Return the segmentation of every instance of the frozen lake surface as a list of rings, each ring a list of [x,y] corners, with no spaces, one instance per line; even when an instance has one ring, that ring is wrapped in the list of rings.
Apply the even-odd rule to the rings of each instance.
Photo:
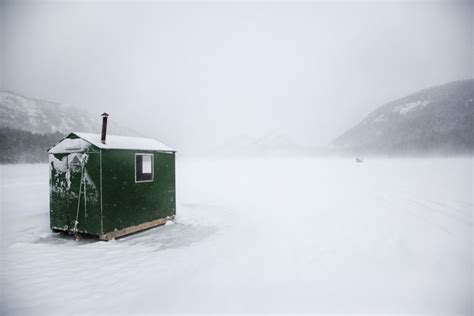
[[[175,223],[110,242],[90,240],[77,241],[54,234],[49,229],[48,198],[48,165],[17,165],[1,166],[1,245],[0,314],[77,313],[221,312],[252,313],[318,312],[323,313],[403,313],[472,314],[473,159],[368,159],[362,164],[349,159],[257,159],[178,159],[177,164],[177,217]]]

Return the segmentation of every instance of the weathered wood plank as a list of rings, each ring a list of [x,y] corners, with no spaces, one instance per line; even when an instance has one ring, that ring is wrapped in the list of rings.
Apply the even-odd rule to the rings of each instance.
[[[174,219],[174,216],[170,216],[165,218],[155,220],[137,225],[128,227],[120,230],[118,230],[111,232],[105,234],[99,235],[99,239],[102,240],[107,241],[124,236],[130,234],[141,231],[158,226],[165,224],[167,220]]]

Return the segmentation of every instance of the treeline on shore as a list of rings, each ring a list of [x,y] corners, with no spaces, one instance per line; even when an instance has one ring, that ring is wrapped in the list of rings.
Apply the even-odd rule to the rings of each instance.
[[[34,163],[47,162],[48,158],[47,149],[59,141],[64,135],[60,133],[39,134],[21,130],[2,127],[0,130],[0,163],[4,164],[19,163]]]

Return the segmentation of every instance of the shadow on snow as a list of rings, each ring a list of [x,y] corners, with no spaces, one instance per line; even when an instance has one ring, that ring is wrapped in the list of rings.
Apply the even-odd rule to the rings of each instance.
[[[174,222],[173,224],[160,226],[119,238],[114,242],[128,246],[150,247],[153,251],[157,251],[174,248],[184,247],[203,240],[215,233],[218,229],[214,226],[203,226],[186,224],[178,222]],[[67,244],[86,245],[96,243],[106,243],[108,242],[98,240],[97,236],[85,235],[80,240],[76,240],[73,234],[51,233],[45,236],[42,236],[32,242],[36,244]]]

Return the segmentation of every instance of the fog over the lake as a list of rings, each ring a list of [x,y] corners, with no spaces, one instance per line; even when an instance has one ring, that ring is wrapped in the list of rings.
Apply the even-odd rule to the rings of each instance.
[[[323,146],[360,120],[368,113],[384,103],[424,88],[450,81],[471,78],[473,73],[473,1],[371,2],[238,3],[216,2],[201,3],[129,2],[74,2],[8,1],[1,4],[0,88],[33,97],[74,105],[98,115],[104,111],[144,135],[156,138],[181,151],[208,150],[242,136],[260,137],[270,134],[282,135],[303,146]]]

